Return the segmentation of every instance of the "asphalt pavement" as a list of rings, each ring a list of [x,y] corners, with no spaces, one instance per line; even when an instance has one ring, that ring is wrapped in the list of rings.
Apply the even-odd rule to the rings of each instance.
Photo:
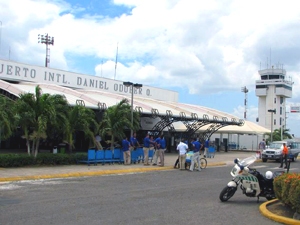
[[[164,167],[149,165],[151,166],[144,166],[143,163],[138,163],[129,165],[125,165],[116,163],[112,164],[104,164],[106,165],[98,164],[97,165],[91,164],[90,165],[84,164],[73,165],[53,166],[24,167],[18,168],[0,168],[0,182],[6,182],[26,180],[47,179],[72,177],[93,176],[100,176],[113,174],[132,173],[136,173],[160,170],[174,170],[174,164],[178,156],[176,153],[165,153],[165,165]],[[214,166],[234,165],[234,159],[236,158],[243,159],[252,155],[256,155],[256,151],[244,151],[232,150],[227,152],[221,151],[216,153],[211,157],[207,158],[207,168]],[[267,205],[273,203],[270,200],[270,203],[266,202],[260,206],[260,212],[265,216],[275,221],[287,224],[294,224],[295,220],[276,215],[267,210]],[[257,162],[262,161],[258,159]]]

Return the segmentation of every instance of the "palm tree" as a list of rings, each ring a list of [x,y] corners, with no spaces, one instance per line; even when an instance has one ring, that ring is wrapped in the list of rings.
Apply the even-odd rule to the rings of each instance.
[[[15,120],[14,105],[14,101],[4,96],[0,95],[0,109],[1,107],[0,114],[0,142],[2,138],[4,140],[8,138],[12,135],[13,131],[16,127]]]
[[[293,137],[288,133],[289,131],[289,129],[285,129],[279,128],[280,129],[275,129],[273,133],[273,135],[279,136],[279,140],[281,140],[281,132],[282,134],[282,139],[290,139]]]
[[[55,110],[55,120],[49,121],[48,122],[47,127],[47,131],[46,131],[48,139],[53,140],[56,142],[55,144],[62,142],[63,138],[64,130],[67,125],[69,117],[69,113],[71,109],[65,97],[61,95],[54,95],[53,98]]]
[[[131,123],[131,108],[129,104],[127,99],[122,99],[118,104],[110,107],[106,110],[103,116],[103,118],[99,125],[101,136],[105,137],[105,135],[109,135],[111,137],[110,141],[111,149],[114,150],[114,144],[116,140],[116,139],[121,140],[123,139],[125,135],[124,130],[126,127],[130,129],[139,129],[139,114],[136,112],[134,112],[133,119],[133,126]]]
[[[28,93],[26,94],[21,94],[19,99],[16,102],[16,111],[18,119],[18,123],[19,125],[22,129],[24,133],[23,139],[24,137],[26,140],[27,152],[30,156],[31,152],[30,141],[30,130],[34,123],[35,112],[34,111],[34,98],[35,98],[34,94]]]
[[[83,131],[85,135],[85,137],[93,141],[94,143],[94,131],[97,130],[98,125],[96,119],[94,111],[83,106],[81,106],[77,105],[77,106],[72,107],[69,111],[66,123],[64,129],[64,142],[68,144],[69,146],[69,150],[71,153],[75,146],[74,144],[75,140],[74,138],[76,131]]]
[[[47,126],[54,123],[57,117],[56,112],[57,108],[66,107],[67,103],[66,99],[61,95],[57,95],[43,94],[41,88],[38,86],[36,86],[35,93],[36,94],[30,93],[21,94],[19,98],[16,103],[16,111],[19,119],[18,121],[20,125],[24,132],[24,137],[26,140],[28,154],[33,154],[35,158],[37,156],[40,142],[41,139],[46,139],[47,135]]]
[[[274,141],[281,141],[281,136],[283,140],[286,139],[291,139],[293,138],[292,135],[291,135],[287,132],[289,132],[289,129],[284,129],[282,130],[282,128],[278,128],[280,129],[275,129],[272,135],[273,142]],[[268,138],[267,139],[268,144],[271,140],[270,139],[271,133],[266,134],[270,137]],[[281,134],[282,131],[282,135]]]

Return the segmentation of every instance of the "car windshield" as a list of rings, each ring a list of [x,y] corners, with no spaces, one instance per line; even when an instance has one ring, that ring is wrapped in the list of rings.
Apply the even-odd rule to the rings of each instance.
[[[269,147],[269,148],[274,149],[281,149],[281,148],[283,144],[281,143],[271,143]]]

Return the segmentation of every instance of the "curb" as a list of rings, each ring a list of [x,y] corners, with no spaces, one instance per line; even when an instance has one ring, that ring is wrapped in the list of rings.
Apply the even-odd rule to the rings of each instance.
[[[0,183],[3,182],[8,182],[26,180],[50,179],[57,178],[67,178],[74,177],[95,176],[101,176],[117,174],[139,173],[154,171],[174,170],[173,166],[167,166],[165,167],[156,167],[138,168],[118,169],[109,170],[105,170],[90,172],[75,172],[69,173],[55,174],[51,174],[27,176],[7,177],[0,177]],[[207,167],[220,166],[226,165],[226,163],[214,163],[207,165]]]
[[[284,217],[283,216],[279,216],[275,214],[274,214],[267,209],[267,205],[273,204],[274,203],[280,200],[276,199],[274,199],[261,204],[259,208],[261,214],[270,219],[277,222],[290,225],[294,225],[298,224],[300,225],[300,221],[298,220],[293,219]]]

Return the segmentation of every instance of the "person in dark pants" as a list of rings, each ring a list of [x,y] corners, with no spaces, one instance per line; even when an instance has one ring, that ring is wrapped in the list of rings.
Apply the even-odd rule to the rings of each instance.
[[[285,167],[284,167],[286,170],[287,166],[288,151],[288,146],[287,148],[286,143],[283,143],[283,146],[281,160],[281,165],[278,167],[281,168],[283,167],[283,159],[285,162]]]
[[[176,169],[178,165],[179,161],[179,155],[175,162],[174,167],[174,169]]]

